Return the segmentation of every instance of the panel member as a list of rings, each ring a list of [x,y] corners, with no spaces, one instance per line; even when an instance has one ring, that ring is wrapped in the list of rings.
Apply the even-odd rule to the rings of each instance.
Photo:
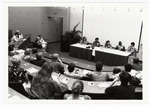
[[[123,46],[121,41],[119,41],[117,47],[116,45],[116,49],[121,51],[125,51],[125,47]]]
[[[95,40],[92,45],[92,48],[96,47],[100,47],[100,44],[98,36],[96,39],[95,37]]]
[[[81,39],[80,44],[84,44],[87,45],[88,43],[87,38],[85,36]]]
[[[112,46],[109,40],[107,40],[105,44],[105,48],[112,48]]]
[[[136,58],[136,50],[135,46],[134,48],[135,44],[134,42],[131,42],[131,44],[128,48],[127,51],[130,52],[131,52],[131,56],[135,56]]]

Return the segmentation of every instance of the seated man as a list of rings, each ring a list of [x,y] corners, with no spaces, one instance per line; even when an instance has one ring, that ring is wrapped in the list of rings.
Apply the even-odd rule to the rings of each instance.
[[[133,60],[132,69],[136,70],[137,71],[141,71],[142,69],[142,64],[140,63],[138,58],[134,58]]]
[[[65,75],[73,78],[80,79],[82,76],[79,75],[77,71],[76,69],[75,71],[75,64],[74,63],[70,63],[68,67],[68,70],[64,72]]]
[[[128,48],[127,51],[131,53],[131,57],[132,56],[136,57],[136,50],[135,46],[134,48],[135,44],[134,42],[131,42],[131,44]]]
[[[120,72],[121,74],[121,69],[119,68],[114,68],[113,70],[113,74],[111,78],[109,79],[112,80],[113,80],[119,77]]]
[[[109,80],[109,78],[108,74],[107,74],[103,72],[101,72],[103,65],[101,62],[97,62],[95,66],[96,67],[96,71],[92,72],[90,72],[86,75],[88,79],[88,80],[93,81],[105,81]]]
[[[57,53],[53,53],[55,54],[52,54],[51,60],[51,64],[52,64],[54,68],[54,72],[55,72],[59,73],[64,74],[64,67],[62,61],[60,59],[58,54]]]
[[[96,47],[100,47],[100,45],[99,38],[95,38],[95,40],[92,45],[92,48]]]
[[[119,78],[115,79],[110,86],[111,87],[106,88],[105,92],[108,97],[108,98],[115,99],[134,99],[135,97],[135,87],[131,85],[128,85],[128,83],[129,83],[131,79],[131,75],[124,71],[119,75]],[[113,86],[113,84],[119,80],[120,77],[121,84],[118,86]]]
[[[117,47],[116,45],[116,49],[121,51],[125,51],[125,46],[123,46],[121,41],[119,41]]]
[[[30,60],[30,64],[31,62],[33,64],[41,67],[46,61],[47,60],[43,59],[43,55],[42,52],[38,52],[36,55],[36,59],[32,60]]]

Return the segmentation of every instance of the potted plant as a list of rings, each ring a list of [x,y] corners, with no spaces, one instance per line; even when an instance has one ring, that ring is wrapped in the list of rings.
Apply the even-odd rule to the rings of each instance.
[[[80,22],[75,26],[74,26],[73,30],[69,32],[67,31],[65,34],[67,37],[68,35],[69,45],[72,44],[79,43],[81,39],[81,35],[80,37],[79,33],[83,33],[79,30],[76,30],[76,29]]]

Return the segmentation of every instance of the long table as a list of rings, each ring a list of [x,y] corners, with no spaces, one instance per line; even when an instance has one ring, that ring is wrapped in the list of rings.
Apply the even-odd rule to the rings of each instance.
[[[95,62],[100,61],[105,65],[114,66],[122,66],[128,63],[128,56],[132,53],[126,52],[125,52],[113,49],[110,49],[102,47],[96,47],[93,49],[88,47],[92,47],[89,45],[82,45],[78,43],[76,44],[70,45],[70,51],[69,55],[72,57],[74,57],[84,59],[91,61],[93,55],[95,58]]]
[[[105,93],[105,89],[112,83],[110,82],[104,82],[88,81],[82,80],[82,81],[84,84],[84,88],[83,93],[86,94],[84,93],[88,94],[92,94],[93,96],[95,95],[99,96],[103,95],[103,97]],[[69,89],[70,91],[71,89],[71,87],[74,82],[78,80],[79,79],[73,79],[75,78],[68,77],[64,75],[61,75],[57,73],[53,72],[52,75],[53,78],[58,80],[59,81],[64,83],[67,84],[67,85]],[[39,71],[41,67],[39,67],[30,63],[26,62],[22,60],[21,63],[20,67],[26,70],[28,74],[28,75],[33,76]],[[137,87],[135,91],[137,93],[142,93],[142,89],[141,87]],[[10,67],[12,65],[9,59],[9,63]],[[116,85],[118,85],[121,83],[117,82]],[[101,97],[96,98],[98,99]]]

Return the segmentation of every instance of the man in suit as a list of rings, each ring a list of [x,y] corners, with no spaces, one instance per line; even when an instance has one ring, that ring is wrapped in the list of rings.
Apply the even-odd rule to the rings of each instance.
[[[41,66],[47,61],[43,59],[43,55],[42,52],[38,52],[36,55],[36,59],[30,61],[30,63],[32,63],[33,64],[41,67]]]

